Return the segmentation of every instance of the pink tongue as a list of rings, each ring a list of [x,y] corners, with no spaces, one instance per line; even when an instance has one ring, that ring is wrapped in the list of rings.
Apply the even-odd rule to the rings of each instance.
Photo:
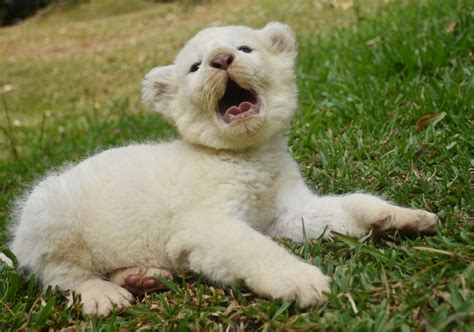
[[[247,102],[244,102],[240,104],[239,107],[242,113],[243,112],[247,112],[253,105],[251,103]]]
[[[243,111],[239,110],[241,109],[235,106],[232,106],[231,108],[227,110],[226,114],[237,115],[241,113]]]
[[[225,113],[223,117],[223,118],[226,123],[230,123],[233,119],[235,117],[245,113],[250,114],[256,114],[258,111],[258,106],[249,102],[243,102],[237,107],[238,106],[233,106],[228,109]]]
[[[248,102],[243,102],[238,106],[240,107],[234,106],[233,106],[227,110],[227,114],[237,115],[248,111],[252,106],[252,104]]]

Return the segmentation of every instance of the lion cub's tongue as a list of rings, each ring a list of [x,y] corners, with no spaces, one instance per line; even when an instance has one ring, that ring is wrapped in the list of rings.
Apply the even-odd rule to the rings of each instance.
[[[230,123],[234,118],[239,117],[244,117],[247,115],[257,114],[257,105],[253,104],[249,102],[242,102],[238,107],[236,106],[232,106],[226,110],[225,114],[223,118],[226,123]]]

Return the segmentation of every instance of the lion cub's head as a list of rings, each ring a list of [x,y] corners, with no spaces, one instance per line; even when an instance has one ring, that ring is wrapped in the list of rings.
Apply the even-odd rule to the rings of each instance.
[[[220,149],[241,149],[257,145],[274,136],[288,125],[297,104],[297,93],[295,81],[294,64],[297,51],[296,41],[293,33],[288,26],[280,23],[270,23],[261,30],[256,30],[241,26],[214,27],[203,30],[190,40],[176,57],[174,64],[167,66],[154,68],[145,77],[143,85],[143,99],[176,125],[183,139],[193,143]]]

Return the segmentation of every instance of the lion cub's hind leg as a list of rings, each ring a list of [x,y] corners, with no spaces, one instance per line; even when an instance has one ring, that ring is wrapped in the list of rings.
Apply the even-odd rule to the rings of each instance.
[[[149,267],[138,267],[133,267],[120,269],[115,271],[110,274],[110,281],[113,283],[123,287],[136,296],[148,291],[157,291],[166,289],[167,288],[154,277],[156,276],[160,276],[167,279],[173,280],[172,274],[168,271],[161,269]]]

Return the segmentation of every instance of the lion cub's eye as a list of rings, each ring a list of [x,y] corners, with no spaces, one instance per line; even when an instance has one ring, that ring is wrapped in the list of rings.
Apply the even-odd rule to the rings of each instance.
[[[191,72],[195,72],[200,68],[201,62],[198,62],[194,63],[192,66],[191,64],[190,71]]]
[[[250,47],[246,46],[242,46],[238,47],[238,50],[243,52],[246,53],[251,53],[252,51],[252,49]]]

